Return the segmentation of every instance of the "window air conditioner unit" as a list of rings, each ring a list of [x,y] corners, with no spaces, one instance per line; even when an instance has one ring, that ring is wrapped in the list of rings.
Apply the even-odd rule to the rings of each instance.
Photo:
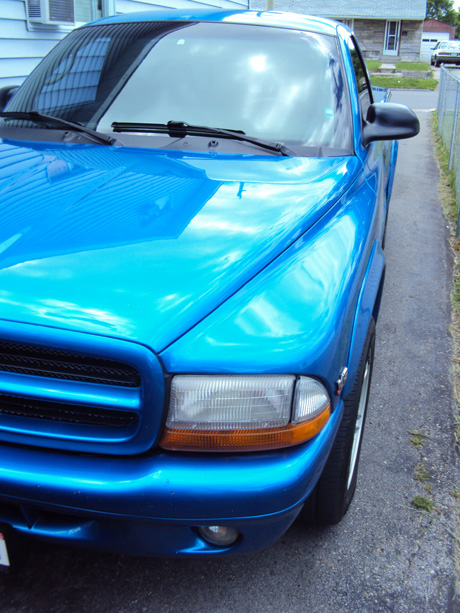
[[[75,24],[74,0],[27,0],[28,22],[35,23],[57,25],[71,25]]]

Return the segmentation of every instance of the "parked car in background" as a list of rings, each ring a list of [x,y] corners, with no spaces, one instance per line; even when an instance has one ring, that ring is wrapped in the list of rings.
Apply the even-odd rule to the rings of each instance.
[[[0,123],[0,541],[0,564],[9,565],[18,535],[118,552],[148,555],[224,555],[255,551],[277,541],[300,513],[307,522],[336,524],[347,511],[354,493],[374,356],[375,331],[386,265],[382,246],[397,157],[397,140],[418,133],[418,118],[406,107],[385,102],[388,92],[379,89],[376,103],[359,47],[351,31],[334,21],[280,13],[176,10],[116,16],[75,30],[54,48],[20,88],[0,91],[4,106]]]
[[[431,57],[431,64],[438,68],[442,63],[447,64],[460,64],[460,41],[455,40],[453,41],[442,41],[437,43],[432,52]]]

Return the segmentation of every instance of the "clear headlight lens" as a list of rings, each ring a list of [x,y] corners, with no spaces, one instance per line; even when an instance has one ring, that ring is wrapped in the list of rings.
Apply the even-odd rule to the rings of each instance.
[[[178,375],[172,381],[170,405],[165,430],[159,445],[166,449],[202,451],[245,451],[280,448],[301,443],[316,435],[326,423],[330,414],[330,400],[326,390],[319,381],[306,377],[296,377],[292,375],[228,375],[224,376]]]
[[[189,429],[192,423],[194,429],[215,430],[229,430],[245,428],[262,428],[287,424],[290,417],[292,394],[295,380],[293,376],[274,375],[262,376],[190,376],[175,376],[172,383],[170,407],[166,426],[178,428],[185,427]]]

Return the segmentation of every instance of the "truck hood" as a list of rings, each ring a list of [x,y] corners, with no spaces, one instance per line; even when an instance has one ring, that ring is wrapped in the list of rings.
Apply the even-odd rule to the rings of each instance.
[[[360,170],[356,157],[330,158],[294,158],[263,156],[217,155],[108,147],[97,145],[63,145],[0,140],[0,318],[133,340],[160,351],[202,319],[246,283],[318,220],[342,195]]]

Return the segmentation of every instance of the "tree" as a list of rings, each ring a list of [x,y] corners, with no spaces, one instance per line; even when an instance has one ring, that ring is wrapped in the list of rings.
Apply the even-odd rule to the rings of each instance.
[[[434,19],[450,25],[459,26],[460,24],[459,13],[455,10],[454,5],[452,0],[427,0],[427,19]]]

